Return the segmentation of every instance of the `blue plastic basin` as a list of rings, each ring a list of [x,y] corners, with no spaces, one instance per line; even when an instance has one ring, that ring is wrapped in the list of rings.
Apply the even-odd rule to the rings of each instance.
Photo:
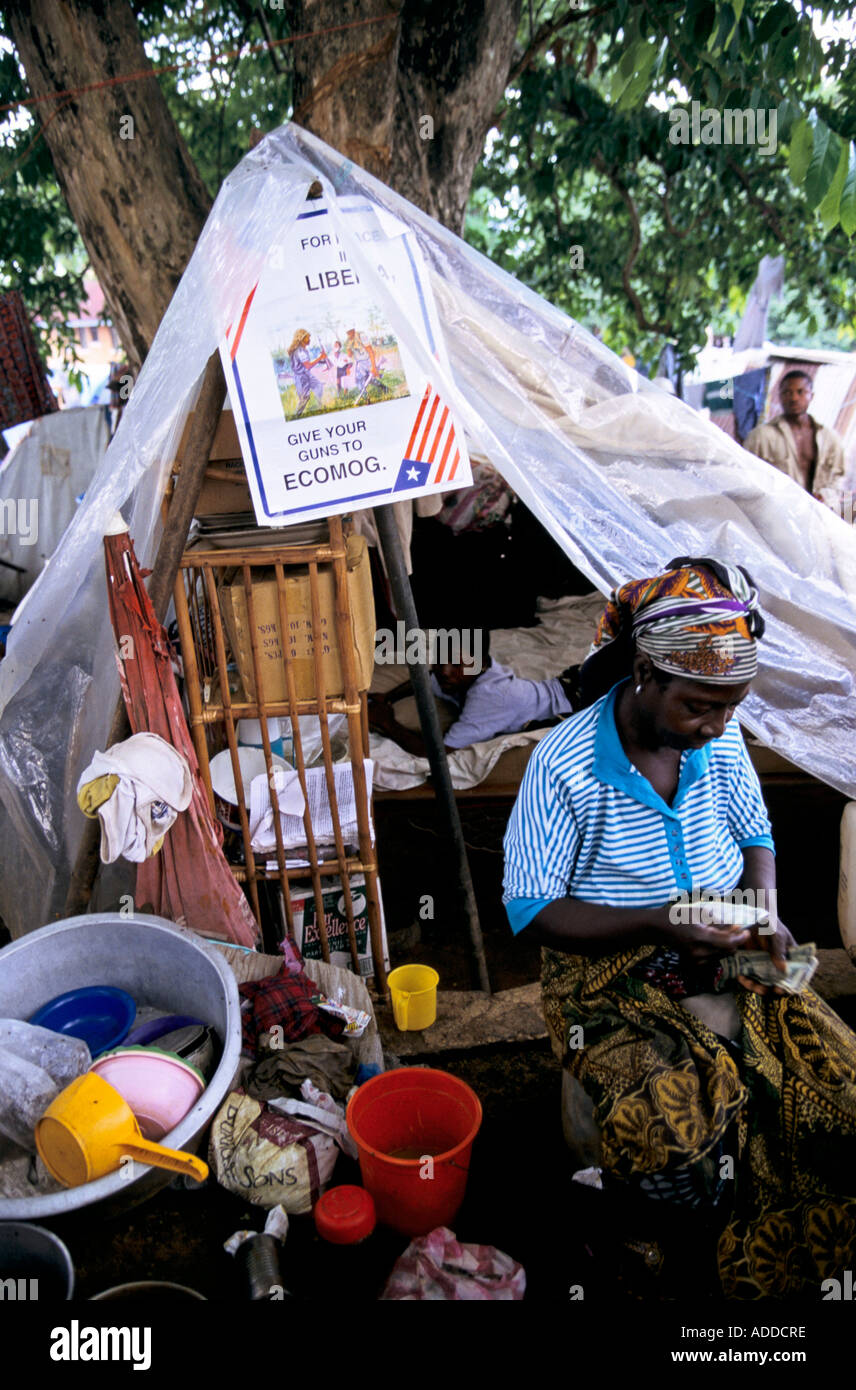
[[[93,1059],[104,1052],[119,1045],[128,1035],[136,1015],[136,1004],[130,993],[112,986],[90,986],[69,991],[55,997],[30,1017],[29,1022],[62,1034],[78,1038],[87,1043]]]

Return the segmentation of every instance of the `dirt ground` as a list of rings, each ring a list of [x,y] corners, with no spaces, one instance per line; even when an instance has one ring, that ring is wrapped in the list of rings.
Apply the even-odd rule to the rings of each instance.
[[[473,1086],[482,1101],[485,1118],[474,1150],[465,1201],[453,1225],[459,1240],[494,1245],[521,1263],[527,1274],[527,1301],[568,1304],[571,1289],[582,1290],[588,1302],[607,1302],[617,1294],[663,1299],[678,1293],[687,1266],[672,1247],[673,1265],[656,1272],[653,1237],[663,1238],[662,1221],[630,1219],[596,1191],[574,1184],[559,1122],[559,1069],[544,1042],[443,1055],[440,1065]],[[93,1211],[46,1223],[67,1243],[77,1270],[76,1298],[85,1299],[118,1283],[161,1278],[192,1287],[216,1302],[246,1297],[237,1262],[223,1251],[223,1241],[237,1229],[261,1229],[266,1214],[208,1181],[202,1188],[171,1187],[122,1216],[101,1221]],[[337,1279],[348,1277],[349,1302],[375,1302],[407,1239],[380,1228],[362,1250],[336,1250],[317,1238],[311,1216],[293,1217],[281,1260],[283,1285],[298,1299],[313,1302],[328,1298]],[[696,1247],[692,1255],[696,1293],[710,1296],[712,1245],[706,1255]],[[359,1181],[358,1166],[340,1156],[335,1182]]]

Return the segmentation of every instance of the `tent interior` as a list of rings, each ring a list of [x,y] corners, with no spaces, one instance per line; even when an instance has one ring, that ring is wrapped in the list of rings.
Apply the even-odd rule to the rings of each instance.
[[[740,715],[745,728],[783,760],[834,790],[839,818],[842,797],[856,797],[856,607],[856,540],[849,525],[687,406],[632,371],[589,333],[364,171],[292,123],[268,135],[225,180],[108,449],[61,541],[14,625],[0,670],[0,828],[7,851],[0,869],[0,915],[16,937],[60,914],[82,829],[74,792],[80,772],[104,741],[120,687],[104,583],[103,534],[118,509],[128,524],[141,565],[151,565],[161,530],[161,500],[207,361],[302,210],[310,186],[319,180],[331,228],[395,331],[450,405],[476,457],[490,462],[521,504],[514,557],[488,551],[498,540],[482,540],[483,559],[472,558],[467,573],[509,574],[496,588],[487,625],[498,630],[491,647],[499,660],[525,660],[520,674],[550,675],[586,653],[602,595],[631,578],[660,570],[675,554],[708,555],[747,567],[758,587],[767,624],[757,679]],[[379,239],[407,236],[425,263],[448,355],[448,369],[436,361],[401,309],[368,248],[351,234],[347,213],[357,203],[374,209]],[[447,537],[417,518],[413,532],[414,588],[424,608],[432,574],[443,569]],[[412,769],[391,773],[389,792],[407,791],[425,780]],[[538,559],[543,568],[538,625],[528,624]],[[556,552],[547,557],[529,517],[551,536]],[[482,782],[462,755],[460,786]]]

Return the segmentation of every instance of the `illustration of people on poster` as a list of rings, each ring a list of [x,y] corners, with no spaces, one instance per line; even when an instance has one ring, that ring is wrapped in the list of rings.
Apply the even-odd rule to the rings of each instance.
[[[277,247],[237,321],[229,326],[221,353],[258,523],[278,527],[321,515],[332,515],[403,498],[468,486],[472,479],[461,427],[406,343],[397,337],[375,295],[363,285],[335,231],[325,201],[315,199],[298,218],[282,246]],[[428,275],[413,236],[403,224],[372,207],[362,198],[339,201],[349,231],[369,250],[403,314],[430,354],[449,371]]]

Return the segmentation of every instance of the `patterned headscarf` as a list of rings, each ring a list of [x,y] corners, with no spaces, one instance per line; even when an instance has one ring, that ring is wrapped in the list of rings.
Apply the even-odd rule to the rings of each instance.
[[[630,653],[630,637],[639,651],[645,653],[660,670],[697,681],[715,684],[738,684],[751,680],[757,672],[756,638],[763,636],[764,621],[759,609],[758,593],[745,569],[724,565],[708,558],[679,557],[659,576],[632,581],[613,592],[600,621],[585,667],[601,664],[595,659],[616,644]]]

